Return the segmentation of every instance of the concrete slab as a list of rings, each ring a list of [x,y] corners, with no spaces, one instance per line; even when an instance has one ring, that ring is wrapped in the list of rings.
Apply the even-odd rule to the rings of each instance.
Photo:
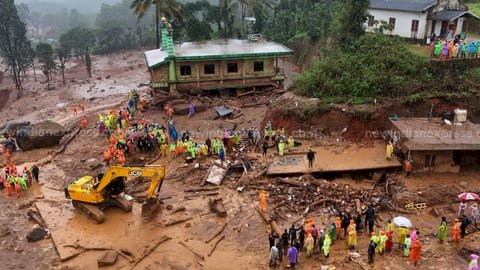
[[[275,175],[296,174],[320,172],[335,172],[390,168],[401,167],[400,162],[396,159],[386,160],[385,155],[385,146],[378,142],[374,147],[364,148],[356,146],[351,146],[340,152],[336,152],[330,149],[321,147],[312,148],[315,153],[315,160],[312,168],[308,168],[308,163],[306,155],[298,156],[291,155],[282,158],[278,158],[269,164],[267,171],[267,175]]]

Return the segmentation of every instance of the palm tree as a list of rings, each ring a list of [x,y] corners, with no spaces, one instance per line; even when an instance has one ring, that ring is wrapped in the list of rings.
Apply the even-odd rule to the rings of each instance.
[[[159,24],[159,20],[160,16],[168,18],[170,20],[175,20],[173,19],[182,20],[182,5],[176,0],[134,0],[130,6],[130,7],[138,17],[139,19],[143,17],[147,12],[149,8],[154,4],[156,8],[155,20],[156,18],[156,49],[160,48]]]

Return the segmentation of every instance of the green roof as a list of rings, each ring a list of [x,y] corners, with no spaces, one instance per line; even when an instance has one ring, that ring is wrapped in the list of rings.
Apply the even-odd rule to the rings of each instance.
[[[294,51],[283,45],[275,42],[261,41],[254,42],[246,40],[230,39],[214,40],[198,42],[188,42],[174,45],[172,36],[168,34],[168,30],[164,28],[162,31],[162,49],[153,50],[145,52],[146,61],[149,68],[168,63],[170,58],[180,61],[220,60],[225,59],[243,59],[293,55]]]

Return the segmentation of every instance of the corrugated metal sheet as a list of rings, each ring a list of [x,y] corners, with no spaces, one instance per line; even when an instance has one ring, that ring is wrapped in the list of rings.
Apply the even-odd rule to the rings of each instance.
[[[394,10],[403,11],[420,12],[424,11],[437,4],[438,0],[371,0],[370,7],[372,9]]]
[[[233,110],[224,106],[217,106],[219,107],[214,107],[214,109],[217,113],[218,115],[222,117],[225,116],[229,115],[229,114],[233,113]]]

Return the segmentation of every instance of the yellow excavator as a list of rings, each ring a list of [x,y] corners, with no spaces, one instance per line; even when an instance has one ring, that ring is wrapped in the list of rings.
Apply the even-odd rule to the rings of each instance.
[[[105,218],[104,209],[113,206],[119,207],[126,212],[132,212],[132,204],[120,194],[125,191],[125,182],[132,178],[141,177],[146,178],[150,178],[150,184],[147,190],[146,199],[142,206],[142,216],[148,215],[158,208],[158,204],[157,197],[163,183],[165,176],[165,166],[123,166],[117,165],[109,168],[105,173],[100,173],[97,177],[87,176],[82,177],[68,184],[65,188],[65,196],[72,201],[73,206],[84,212],[92,218],[98,223],[104,222]]]

